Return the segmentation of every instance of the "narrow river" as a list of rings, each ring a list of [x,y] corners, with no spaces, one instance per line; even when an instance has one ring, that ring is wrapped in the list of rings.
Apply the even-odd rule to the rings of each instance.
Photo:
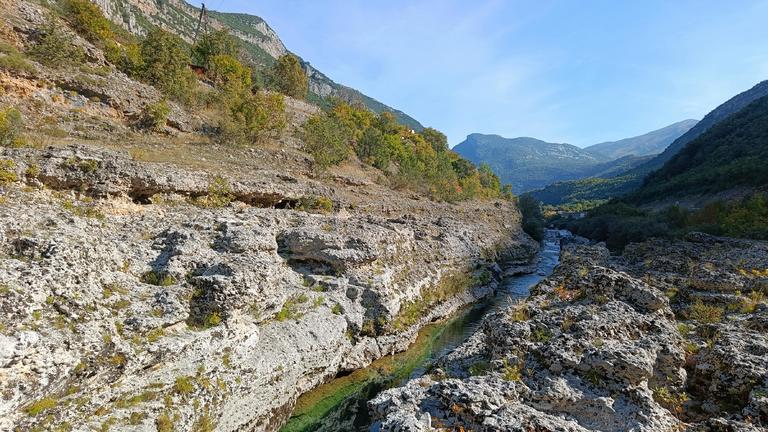
[[[369,431],[371,420],[367,408],[367,402],[385,389],[400,385],[407,380],[418,377],[427,372],[434,360],[456,348],[477,330],[484,315],[511,302],[516,302],[528,296],[531,287],[550,274],[559,262],[560,238],[570,234],[564,231],[548,230],[538,260],[535,273],[507,277],[502,282],[494,297],[458,312],[449,319],[427,326],[420,331],[417,340],[406,351],[377,360],[368,367],[334,379],[301,396],[291,418],[279,432],[340,431]]]

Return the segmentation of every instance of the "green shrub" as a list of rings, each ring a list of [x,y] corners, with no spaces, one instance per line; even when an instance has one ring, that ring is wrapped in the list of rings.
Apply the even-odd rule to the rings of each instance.
[[[80,64],[84,61],[85,54],[82,48],[74,44],[74,38],[70,34],[65,32],[55,22],[50,21],[42,31],[42,35],[37,42],[31,49],[29,53],[35,60],[47,66],[58,68]]]
[[[86,39],[92,42],[101,42],[114,37],[111,27],[111,23],[103,14],[97,5],[88,0],[64,0],[63,5],[63,10],[65,18],[76,32]]]
[[[507,359],[504,359],[503,363],[502,378],[507,381],[520,381],[522,378],[522,367],[519,365],[510,365]]]
[[[300,199],[298,204],[296,210],[309,212],[326,213],[330,213],[333,209],[333,202],[330,198],[319,196],[321,197],[304,197]]]
[[[22,144],[21,134],[24,124],[21,114],[16,108],[8,108],[7,109],[0,111],[0,147],[18,147]]]
[[[175,381],[173,388],[175,393],[181,395],[187,395],[192,393],[196,390],[192,381],[192,377],[178,377]]]
[[[140,44],[140,51],[143,62],[140,74],[142,80],[149,83],[164,92],[167,96],[183,102],[188,101],[196,80],[193,72],[189,69],[190,57],[184,43],[180,38],[161,29],[157,28],[151,30]]]
[[[490,366],[488,362],[484,361],[479,361],[474,363],[469,367],[468,371],[471,376],[479,376],[486,375],[490,370]]]
[[[267,138],[275,137],[284,130],[287,124],[287,119],[285,111],[285,101],[281,94],[260,92],[252,95],[247,94],[237,99],[230,107],[230,115],[222,121],[222,138],[238,144],[251,144],[260,142]]]
[[[235,198],[230,185],[227,180],[220,176],[216,176],[210,182],[207,195],[195,199],[194,204],[204,208],[219,208],[227,206]]]
[[[22,55],[18,53],[12,53],[0,57],[0,69],[14,72],[18,74],[32,74],[36,72],[35,67],[27,61],[27,59]]]
[[[145,107],[143,116],[144,118],[143,124],[150,129],[157,131],[164,129],[166,126],[168,117],[170,113],[170,107],[165,99],[155,103],[149,104]]]
[[[104,53],[107,60],[114,65],[121,71],[127,75],[133,77],[140,77],[144,64],[144,60],[141,53],[141,48],[139,44],[132,42],[121,44],[113,40],[109,40],[105,42]]]
[[[16,165],[13,160],[7,159],[0,159],[0,186],[8,184],[17,181],[16,169]]]
[[[244,92],[250,92],[251,84],[251,73],[250,68],[246,67],[242,63],[232,56],[224,54],[219,54],[209,58],[208,65],[207,75],[216,87],[224,89],[227,96]]]
[[[724,313],[724,309],[716,306],[706,305],[700,300],[698,300],[688,309],[688,316],[690,319],[704,323],[716,323],[722,320]]]
[[[322,169],[338,164],[345,160],[351,152],[351,148],[349,144],[348,139],[340,123],[334,118],[324,114],[320,114],[312,117],[304,124],[303,138],[306,151],[312,155],[317,166]]]
[[[227,30],[223,29],[207,33],[200,37],[196,43],[192,48],[192,61],[197,65],[211,69],[212,65],[212,59],[217,56],[226,56],[232,58],[236,58],[239,50],[237,39],[231,36]]]
[[[272,71],[273,81],[273,86],[282,93],[295,98],[300,99],[306,98],[308,90],[308,78],[298,58],[292,54],[287,54],[280,57],[274,65]]]
[[[151,270],[144,273],[141,277],[142,282],[150,285],[161,286],[169,286],[174,285],[178,283],[176,279],[171,275],[167,273],[159,272],[155,270]]]
[[[55,408],[58,404],[58,400],[52,397],[48,397],[37,401],[31,404],[25,408],[26,413],[31,416],[37,416],[42,413]]]

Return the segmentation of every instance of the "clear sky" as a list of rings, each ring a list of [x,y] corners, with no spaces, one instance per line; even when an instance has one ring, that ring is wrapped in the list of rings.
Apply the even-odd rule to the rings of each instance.
[[[261,16],[277,31],[286,46],[338,82],[346,84],[409,114],[424,124],[445,131],[452,146],[472,132],[494,133],[509,137],[530,136],[554,142],[566,142],[582,146],[636,135],[688,118],[699,118],[733,95],[768,77],[768,0],[341,0],[209,0],[207,7],[218,10],[250,13]]]

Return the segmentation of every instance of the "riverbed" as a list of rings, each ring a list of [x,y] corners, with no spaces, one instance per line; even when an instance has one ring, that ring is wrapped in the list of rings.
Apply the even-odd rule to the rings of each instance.
[[[280,432],[368,431],[371,423],[366,403],[384,389],[400,385],[409,379],[416,378],[427,372],[435,360],[459,346],[476,331],[485,315],[512,302],[517,302],[528,296],[530,288],[550,274],[559,262],[560,240],[567,232],[548,229],[538,257],[535,271],[527,274],[509,276],[504,278],[494,296],[480,303],[460,310],[450,318],[427,326],[420,331],[417,339],[406,351],[381,358],[367,367],[334,379],[301,396],[288,423],[282,428]]]

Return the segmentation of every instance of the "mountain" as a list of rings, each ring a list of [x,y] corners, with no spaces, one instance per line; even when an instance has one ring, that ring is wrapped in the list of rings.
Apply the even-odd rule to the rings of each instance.
[[[594,178],[586,180],[567,181],[556,184],[549,185],[541,190],[532,192],[534,196],[546,204],[558,205],[579,200],[602,200],[621,196],[639,188],[643,183],[643,179],[652,172],[660,168],[669,160],[689,143],[723,120],[736,113],[757,99],[768,96],[768,81],[763,81],[752,88],[735,96],[722,104],[709,113],[700,121],[672,143],[665,151],[652,159],[631,169],[617,176],[606,178]]]
[[[630,202],[641,204],[669,198],[696,195],[711,195],[720,192],[740,188],[751,189],[763,189],[768,187],[768,118],[768,95],[754,101],[738,112],[722,120],[694,139],[672,157],[658,170],[646,177],[641,187],[627,197]]]
[[[617,141],[600,143],[584,148],[588,151],[606,157],[615,159],[630,155],[641,156],[656,155],[665,151],[669,145],[696,125],[699,121],[688,119],[642,135]]]
[[[525,192],[561,180],[582,177],[597,165],[608,162],[608,158],[597,156],[571,144],[551,143],[527,137],[509,139],[496,135],[472,134],[452,149],[456,152],[476,164],[487,163],[501,179],[502,183],[511,184],[515,193]]]
[[[158,26],[179,36],[188,43],[192,43],[197,31],[200,9],[181,0],[93,0],[109,19],[134,34],[143,35],[153,26]],[[248,14],[208,11],[208,26],[212,29],[226,29],[234,36],[240,40],[245,51],[254,63],[265,68],[271,66],[277,58],[289,52],[275,31],[260,17]],[[390,111],[396,116],[399,122],[419,132],[424,128],[418,121],[401,111],[393,108],[352,88],[337,83],[302,59],[303,65],[309,77],[309,101],[322,105],[325,98],[338,98],[351,102],[360,102],[376,113]]]
[[[488,163],[499,176],[503,182],[511,184],[515,193],[527,192],[560,182],[591,177],[612,177],[617,176],[649,161],[651,155],[657,154],[678,137],[696,124],[696,120],[686,120],[643,135],[614,142],[601,143],[583,149],[570,144],[551,143],[532,138],[516,138],[510,139],[495,135],[471,134],[465,141],[454,147],[454,151],[477,164]]]

